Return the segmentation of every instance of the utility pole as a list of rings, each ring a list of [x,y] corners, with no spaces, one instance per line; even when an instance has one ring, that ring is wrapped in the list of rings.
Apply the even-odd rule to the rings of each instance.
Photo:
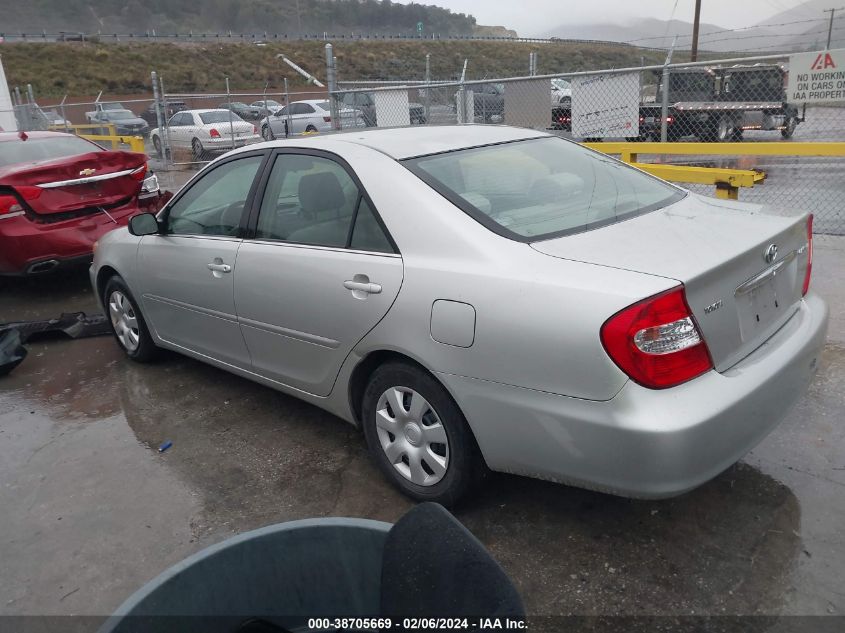
[[[823,12],[829,12],[830,14],[829,28],[828,32],[826,50],[830,49],[832,35],[833,23],[836,10],[845,10],[845,7],[840,7],[838,8],[832,8],[823,10]]]
[[[701,0],[696,0],[695,5],[695,13],[694,18],[691,51],[691,61],[697,62],[699,33],[700,20],[701,4]]]

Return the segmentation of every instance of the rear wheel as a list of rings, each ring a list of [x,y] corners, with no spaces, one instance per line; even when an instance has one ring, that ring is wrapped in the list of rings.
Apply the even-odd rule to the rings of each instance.
[[[392,362],[379,367],[373,374],[363,396],[363,429],[370,452],[383,474],[403,493],[419,501],[434,501],[446,505],[454,505],[480,478],[487,470],[465,418],[444,387],[430,375],[411,364]]]
[[[730,141],[734,138],[735,130],[733,119],[727,116],[724,116],[719,119],[716,130],[716,140],[719,142],[726,142]]]
[[[202,159],[204,153],[204,149],[201,142],[198,138],[194,138],[191,143],[192,151],[194,158],[198,160]]]
[[[309,124],[306,128],[305,132],[306,131],[308,133],[314,133],[318,131],[316,127],[312,125]]]
[[[107,282],[103,295],[103,302],[106,307],[111,327],[117,341],[128,357],[136,362],[147,362],[154,359],[159,351],[152,339],[144,319],[134,298],[122,278],[116,275]]]

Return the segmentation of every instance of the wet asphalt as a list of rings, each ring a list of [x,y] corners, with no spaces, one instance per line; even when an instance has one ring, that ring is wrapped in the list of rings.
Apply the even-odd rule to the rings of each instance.
[[[387,484],[370,461],[360,434],[344,422],[309,405],[195,361],[170,353],[154,365],[138,365],[126,360],[110,336],[83,340],[55,340],[30,343],[28,357],[0,386],[0,614],[108,614],[141,584],[191,553],[234,534],[273,523],[308,517],[345,516],[394,521],[412,504]],[[813,287],[831,303],[831,325],[819,372],[809,391],[776,431],[739,463],[703,487],[681,497],[663,501],[635,501],[519,477],[496,475],[455,514],[489,549],[514,580],[530,614],[628,615],[845,614],[845,517],[845,281],[845,238],[817,238]],[[53,317],[64,311],[96,310],[85,270],[44,279],[0,280],[0,322]],[[167,440],[174,444],[163,454],[156,449]]]

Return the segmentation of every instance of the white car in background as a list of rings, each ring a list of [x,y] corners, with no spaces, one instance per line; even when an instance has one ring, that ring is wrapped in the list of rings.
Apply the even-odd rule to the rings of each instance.
[[[190,148],[195,159],[207,158],[209,154],[224,152],[262,140],[255,125],[245,121],[230,110],[222,109],[196,109],[177,112],[167,122],[167,135],[171,149],[181,149]],[[150,136],[157,153],[161,156],[163,146],[162,133],[158,127],[151,131]]]
[[[316,99],[312,100],[295,101],[284,107],[262,120],[260,129],[262,137],[267,140],[305,133],[326,132],[332,130],[331,111],[330,101]],[[342,107],[339,111],[341,122],[343,129],[366,126],[362,113],[354,108]]]
[[[571,107],[571,102],[572,94],[570,82],[564,79],[556,78],[551,80],[551,105],[554,106],[561,105],[565,107]]]

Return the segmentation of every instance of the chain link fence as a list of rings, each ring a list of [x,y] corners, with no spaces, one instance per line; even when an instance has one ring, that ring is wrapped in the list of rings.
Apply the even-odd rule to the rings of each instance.
[[[790,143],[845,142],[845,102],[798,106],[787,100],[788,57],[773,55],[731,60],[537,76],[489,78],[481,80],[333,81],[331,69],[328,90],[316,88],[304,91],[231,89],[222,77],[220,93],[167,93],[153,74],[154,93],[126,99],[112,98],[38,105],[33,94],[13,94],[15,119],[19,129],[61,129],[86,135],[106,134],[107,124],[119,135],[143,137],[151,166],[161,175],[164,186],[179,187],[199,166],[232,149],[267,140],[291,138],[369,128],[430,125],[503,124],[543,130],[578,141],[672,142],[707,143],[709,148],[729,143],[719,154],[701,152],[702,145],[693,145],[683,155],[639,152],[638,161],[762,171],[766,182],[739,191],[739,200],[814,212],[816,232],[845,235],[845,156],[815,156],[805,150],[790,153]],[[773,143],[771,155],[750,155],[741,148],[747,143]],[[693,191],[713,196],[713,185],[681,184]],[[845,88],[845,72],[832,80]]]
[[[740,191],[738,199],[793,210],[813,211],[817,233],[845,234],[845,156],[810,156],[804,143],[845,141],[845,107],[845,103],[801,106],[787,102],[788,56],[763,56],[743,59],[591,72],[464,81],[342,82],[330,93],[338,107],[356,110],[368,126],[387,127],[408,125],[503,124],[543,130],[578,141],[728,143],[720,154],[698,153],[694,144],[685,155],[642,154],[638,161],[762,171],[766,173],[766,182]],[[746,155],[736,143],[774,143],[771,156]],[[693,191],[713,196],[714,185],[682,184]],[[790,154],[789,143],[801,143],[801,152]],[[332,127],[345,130],[351,114]],[[845,87],[845,72],[833,82]]]

